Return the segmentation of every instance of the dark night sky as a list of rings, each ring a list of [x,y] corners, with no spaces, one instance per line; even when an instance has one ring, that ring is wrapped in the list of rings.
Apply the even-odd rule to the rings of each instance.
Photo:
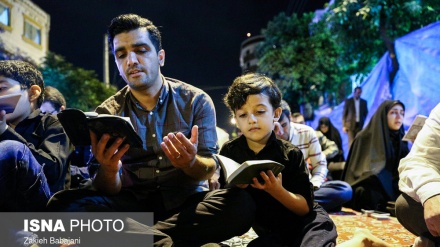
[[[241,74],[241,69],[239,65],[240,43],[246,39],[246,33],[257,35],[275,15],[288,9],[289,0],[134,0],[31,0],[51,16],[49,50],[65,57],[67,61],[72,63],[76,66],[91,70],[95,70],[102,81],[103,70],[103,42],[106,29],[112,18],[122,13],[134,13],[150,19],[161,30],[163,47],[166,53],[165,65],[162,69],[162,73],[166,76],[175,78],[194,85],[205,90],[212,98],[216,106],[218,125],[231,131],[233,127],[227,121],[229,114],[221,99],[234,78]],[[110,57],[110,80],[113,84],[120,80],[114,65],[113,57]],[[321,1],[309,0],[305,10],[314,10]]]

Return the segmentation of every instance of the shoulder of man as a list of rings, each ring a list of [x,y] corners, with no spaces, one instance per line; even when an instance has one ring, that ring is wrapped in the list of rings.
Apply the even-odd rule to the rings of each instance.
[[[120,110],[123,106],[125,103],[129,90],[128,86],[125,86],[120,90],[113,95],[108,98],[98,106],[95,110],[97,113],[102,114],[109,114],[116,115]]]
[[[301,134],[302,133],[313,133],[315,137],[316,136],[315,131],[312,127],[308,126],[309,125],[295,123],[291,122],[291,126],[299,133]]]
[[[203,90],[195,86],[185,82],[181,81],[180,80],[168,77],[164,77],[165,79],[172,89],[180,91],[192,92],[194,93],[207,94]]]

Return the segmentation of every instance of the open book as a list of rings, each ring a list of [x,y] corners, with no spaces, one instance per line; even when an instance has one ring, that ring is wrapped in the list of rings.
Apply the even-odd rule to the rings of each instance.
[[[3,110],[5,110],[6,114],[11,113],[14,111],[17,104],[21,96],[21,94],[12,94],[8,95],[0,96],[0,111]]]
[[[97,135],[99,140],[104,133],[108,133],[111,137],[107,145],[110,146],[118,137],[125,138],[122,145],[127,143],[130,144],[130,148],[134,147],[138,148],[142,148],[142,141],[135,131],[130,121],[130,119],[119,116],[104,114],[98,114],[94,112],[86,112],[76,109],[65,109],[56,115],[63,126],[65,131],[74,146],[86,146],[91,144],[89,129],[93,131]]]
[[[262,179],[259,172],[264,171],[272,170],[272,171],[276,177],[284,168],[284,165],[274,161],[270,160],[249,160],[241,164],[240,164],[229,158],[221,155],[215,155],[219,161],[226,183],[226,188],[232,184],[249,184],[253,183],[252,178],[257,177],[261,182]]]
[[[413,142],[417,136],[417,135],[422,128],[427,118],[426,116],[421,115],[417,115],[415,119],[411,125],[409,129],[402,139],[404,141],[409,141]]]

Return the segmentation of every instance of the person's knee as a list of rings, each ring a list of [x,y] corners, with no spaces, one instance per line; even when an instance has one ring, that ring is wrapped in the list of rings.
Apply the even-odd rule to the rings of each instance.
[[[395,203],[395,211],[397,219],[402,218],[402,217],[406,212],[408,208],[408,204],[404,198],[403,195],[400,195],[397,199]]]
[[[245,211],[246,211],[250,214],[255,214],[256,208],[255,202],[248,192],[242,189],[237,188],[233,188],[228,190],[228,200],[229,200],[228,204],[233,205],[235,206],[230,208],[235,209],[236,213],[241,214]]]
[[[22,163],[27,164],[29,163],[27,162],[19,162],[22,160],[26,158],[26,154],[28,150],[28,147],[24,144],[20,142],[12,140],[5,140],[0,142],[0,163],[2,164],[3,168],[4,169],[6,165],[11,167],[12,168],[21,168],[19,167]]]
[[[256,206],[254,201],[252,197],[245,190],[237,188],[227,189],[217,190],[213,193],[216,195],[212,198],[218,203],[222,204],[221,209],[222,207],[223,214],[227,216],[227,220],[231,220],[235,221],[239,218],[241,222],[247,225],[253,223],[255,218]]]
[[[28,147],[24,144],[20,142],[11,140],[6,140],[1,142],[0,143],[0,165],[1,163],[0,172],[4,178],[5,177],[11,180],[17,181],[18,189],[21,189],[23,191],[27,191],[32,185],[34,188],[38,180],[41,180],[40,183],[46,183],[46,178],[40,178],[45,175],[42,172],[43,166],[39,164]]]
[[[395,203],[395,206],[396,216],[399,220],[405,219],[409,216],[413,216],[417,215],[423,217],[423,207],[421,203],[416,201],[409,196],[403,193],[397,199]]]

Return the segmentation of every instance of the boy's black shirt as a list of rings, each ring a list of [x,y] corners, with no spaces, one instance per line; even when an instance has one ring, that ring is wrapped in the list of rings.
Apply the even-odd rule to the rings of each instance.
[[[5,140],[13,140],[18,141],[27,145],[38,162],[39,164],[44,165],[44,172],[51,192],[54,193],[60,190],[70,187],[70,172],[68,168],[68,158],[73,150],[73,146],[71,145],[69,140],[56,116],[48,113],[43,113],[38,109],[32,112],[28,117],[22,121],[13,129],[9,127],[0,137],[0,141]]]
[[[242,163],[248,160],[254,160],[269,159],[283,164],[285,167],[282,173],[282,183],[284,188],[293,193],[302,195],[306,200],[311,212],[314,204],[313,187],[309,180],[309,172],[303,157],[302,153],[299,149],[289,142],[276,138],[273,131],[267,144],[257,155],[248,147],[246,139],[243,135],[235,139],[226,142],[222,147],[220,154],[232,159],[238,163]],[[290,211],[268,193],[262,190],[252,188],[251,186],[248,186],[247,191],[251,194],[255,201],[257,206],[257,222],[264,224],[267,223],[271,225],[283,218],[287,217]],[[264,220],[261,216],[265,218]]]

